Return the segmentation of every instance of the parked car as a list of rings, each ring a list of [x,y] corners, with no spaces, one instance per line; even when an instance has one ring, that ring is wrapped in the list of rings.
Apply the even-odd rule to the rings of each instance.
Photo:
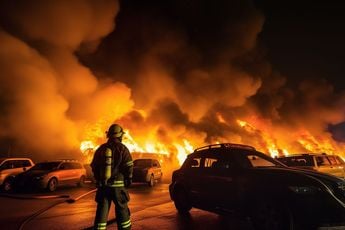
[[[83,165],[79,162],[75,160],[55,160],[57,161],[40,162],[30,169],[22,173],[17,175],[14,181],[14,189],[31,189],[35,188],[46,189],[49,191],[55,191],[59,185],[74,184],[79,186],[83,186],[85,181],[86,175],[86,171]]]
[[[334,175],[345,179],[345,163],[339,156],[335,155],[328,155],[324,153],[320,154],[314,153],[309,153],[305,154],[297,154],[275,158],[279,161],[290,167],[294,167],[313,170]]]
[[[161,166],[158,160],[149,158],[145,159],[137,159],[133,161],[134,168],[133,169],[133,182],[137,182],[146,183],[151,187],[154,186],[155,182],[161,180],[163,175]]]
[[[173,172],[172,181],[169,187],[170,195],[179,213],[185,214],[193,207],[221,214],[234,213],[248,218],[255,229],[267,229],[272,230],[281,229],[315,229],[319,227],[336,227],[345,228],[345,181],[337,177],[314,171],[297,169],[288,167],[250,146],[228,143],[205,146],[197,149],[187,157],[181,168]]]
[[[25,171],[29,169],[34,165],[33,161],[29,158],[1,158],[0,161],[0,185],[3,191],[10,191],[12,188],[13,180],[16,175]]]

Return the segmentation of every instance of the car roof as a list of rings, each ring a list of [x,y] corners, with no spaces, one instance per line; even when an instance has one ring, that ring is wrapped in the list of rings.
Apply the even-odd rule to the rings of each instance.
[[[32,161],[33,160],[29,158],[19,157],[10,157],[8,158],[0,158],[0,161],[11,160],[28,160]]]
[[[242,144],[232,143],[219,143],[217,144],[213,144],[200,147],[195,149],[193,153],[199,152],[204,150],[213,149],[238,149],[251,150],[255,151],[256,149],[252,146]]]
[[[281,156],[277,157],[278,159],[281,158],[296,157],[311,156],[337,156],[337,155],[322,153],[300,153],[296,154],[292,154],[287,156]]]

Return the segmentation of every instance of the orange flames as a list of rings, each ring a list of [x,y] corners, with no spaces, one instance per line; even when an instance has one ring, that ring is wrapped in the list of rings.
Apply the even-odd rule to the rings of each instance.
[[[330,138],[325,138],[315,137],[305,130],[300,131],[295,133],[295,143],[299,146],[284,145],[284,142],[278,140],[270,133],[268,128],[264,129],[260,123],[260,129],[253,123],[238,119],[236,121],[238,126],[244,134],[251,135],[255,137],[259,136],[261,141],[258,143],[241,143],[252,145],[260,151],[264,152],[273,157],[304,152],[323,152],[331,154],[336,154],[342,156],[343,153],[339,147],[332,142]],[[181,165],[186,158],[188,154],[193,152],[195,147],[192,143],[200,143],[192,139],[183,138],[171,141],[168,145],[160,141],[148,131],[145,136],[133,137],[130,130],[125,130],[125,134],[123,142],[131,152],[140,153],[152,153],[159,154],[168,158],[173,162],[176,162],[176,166]],[[93,153],[101,143],[105,141],[104,132],[100,131],[102,129],[93,129],[94,132],[89,132],[89,138],[81,142],[80,149],[88,162],[92,159]],[[224,123],[227,121],[220,115],[217,115],[220,120]]]

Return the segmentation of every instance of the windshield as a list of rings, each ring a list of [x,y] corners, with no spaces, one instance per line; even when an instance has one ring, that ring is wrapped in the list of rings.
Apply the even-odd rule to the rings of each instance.
[[[290,167],[299,167],[304,166],[313,167],[314,165],[313,159],[312,156],[293,156],[289,157],[285,157],[279,158],[277,159],[286,165]]]
[[[246,158],[244,163],[249,167],[257,168],[258,167],[283,167],[285,166],[278,161],[277,161],[272,158],[271,157],[259,152],[248,152],[245,158]]]
[[[133,163],[135,168],[136,167],[151,167],[151,160],[149,159],[141,159],[139,160],[135,160]]]
[[[31,168],[31,170],[52,170],[57,168],[60,163],[61,162],[45,162],[41,163],[38,163]]]

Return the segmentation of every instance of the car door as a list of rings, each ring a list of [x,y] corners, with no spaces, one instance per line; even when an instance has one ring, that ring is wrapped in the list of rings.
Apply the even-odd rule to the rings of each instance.
[[[330,168],[329,173],[338,177],[344,177],[344,172],[343,167],[337,160],[335,156],[327,156],[327,157],[331,164]]]
[[[1,176],[1,178],[3,181],[8,177],[12,175],[15,175],[18,169],[16,167],[15,169],[14,162],[16,161],[12,160],[5,160],[5,162],[3,162],[0,168]]]
[[[235,161],[231,154],[222,153],[218,150],[214,150],[211,154],[205,157],[204,164],[204,169],[205,171],[203,180],[205,184],[205,191],[204,198],[208,203],[209,206],[221,212],[229,212],[233,209],[235,196],[236,170],[234,167]]]
[[[317,169],[320,173],[321,172],[329,174],[331,174],[335,171],[333,171],[331,163],[327,157],[327,155],[320,155],[322,156],[317,156],[315,157],[317,165]]]
[[[189,195],[191,201],[195,207],[197,207],[201,205],[203,200],[202,197],[202,191],[204,187],[202,179],[202,177],[203,159],[200,153],[194,155],[187,158],[186,162],[183,167],[183,173],[184,175],[180,178],[183,178],[182,184],[184,184],[185,188],[187,191]]]
[[[61,163],[57,170],[53,172],[53,175],[57,177],[59,182],[59,184],[66,184],[72,179],[71,174],[71,168],[69,163],[65,162]]]

